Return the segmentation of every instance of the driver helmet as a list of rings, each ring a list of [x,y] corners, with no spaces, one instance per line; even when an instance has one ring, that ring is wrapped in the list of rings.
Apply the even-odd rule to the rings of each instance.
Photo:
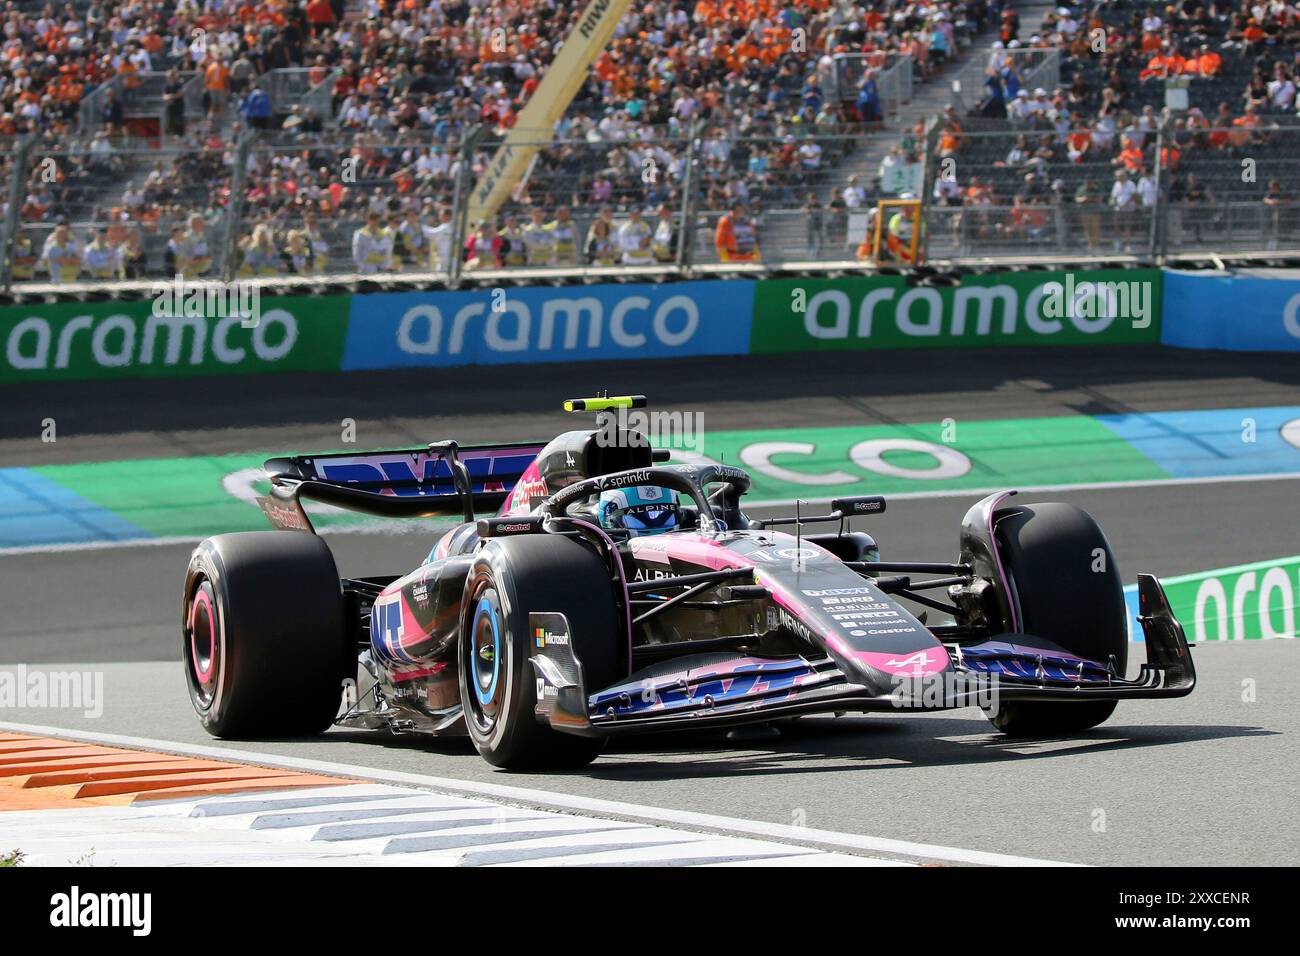
[[[679,509],[675,494],[668,489],[656,486],[635,486],[622,489],[606,491],[601,494],[597,509],[597,515],[600,525],[607,530],[627,531],[633,537],[641,535],[653,535],[675,530],[677,526]]]

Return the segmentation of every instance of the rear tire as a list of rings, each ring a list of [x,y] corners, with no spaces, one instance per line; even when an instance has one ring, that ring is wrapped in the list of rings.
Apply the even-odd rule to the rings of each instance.
[[[314,735],[327,730],[339,712],[344,678],[355,677],[356,654],[348,642],[341,585],[331,551],[320,537],[296,532],[272,531],[218,535],[202,542],[191,556],[183,594],[182,652],[192,704],[205,730],[219,738],[264,738]]]
[[[610,685],[624,673],[619,637],[622,630],[606,565],[588,546],[571,538],[550,534],[512,537],[488,541],[472,567],[465,589],[458,659],[461,695],[467,729],[478,752],[492,765],[513,771],[583,767],[601,753],[605,740],[561,733],[536,719],[536,677],[530,661],[533,651],[529,612],[559,612],[567,617],[572,650],[582,665],[588,693]]]
[[[1089,513],[1065,503],[1048,503],[1029,506],[1006,506],[995,513],[995,533],[1014,596],[1020,601],[1022,632],[1047,639],[1065,652],[1105,664],[1113,655],[1119,675],[1125,672],[1128,646],[1127,614],[1121,577],[1113,553],[1101,530]],[[1006,702],[989,719],[1000,732],[1017,736],[1063,735],[1088,729],[1108,720],[1117,706],[1116,700],[1092,701]]]

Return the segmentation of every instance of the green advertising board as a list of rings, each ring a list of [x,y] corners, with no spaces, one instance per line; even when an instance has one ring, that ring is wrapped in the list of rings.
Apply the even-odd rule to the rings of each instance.
[[[279,371],[337,370],[340,366],[350,313],[349,296],[265,297],[258,304],[255,321],[206,309],[156,309],[154,297],[127,301],[22,305],[0,308],[0,382],[185,377]]]
[[[1182,576],[1160,579],[1175,615],[1182,622],[1190,641],[1245,640],[1297,637],[1297,607],[1300,602],[1300,555]]]
[[[160,294],[121,301],[0,306],[0,383],[182,377],[447,364],[429,350],[414,352],[387,312],[440,316],[439,309],[455,310],[454,333],[461,336],[475,313],[464,308],[474,297],[463,291],[360,296],[268,296],[256,302],[256,322],[182,298],[162,283]],[[904,276],[763,280],[744,285],[746,302],[728,322],[701,323],[711,334],[690,345],[674,343],[675,354],[736,354],[997,345],[1158,344],[1163,276],[1159,270],[1109,270],[1084,272],[1017,272],[967,276],[957,285],[910,285]],[[570,308],[569,333],[576,336],[577,314],[568,293],[555,300],[531,289],[544,328],[555,319],[548,309]],[[663,357],[643,342],[638,348],[590,347],[584,358]],[[605,292],[621,301],[630,295],[626,287],[596,287],[584,290],[583,308],[590,310]],[[725,282],[693,284],[693,295],[731,291]],[[627,310],[611,305],[610,328],[626,331]],[[520,350],[510,360],[527,362],[541,353]],[[469,327],[472,335],[492,333],[490,324]],[[598,309],[588,321],[600,329]],[[160,310],[163,298],[177,304]]]
[[[801,278],[760,281],[756,290],[750,349],[753,354],[810,351],[1027,345],[1136,344],[1160,342],[1162,273],[1158,270],[1101,270],[1084,272],[1029,271],[966,276],[957,285],[911,285],[904,276],[870,276],[820,279]]]

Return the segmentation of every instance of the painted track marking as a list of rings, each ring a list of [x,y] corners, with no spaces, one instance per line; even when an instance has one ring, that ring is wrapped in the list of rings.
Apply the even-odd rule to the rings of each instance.
[[[454,866],[545,865],[721,865],[752,862],[781,865],[891,866],[906,864],[866,856],[831,853],[778,842],[712,834],[547,809],[527,809],[477,797],[450,796],[408,786],[363,783],[281,769],[13,733],[0,733],[0,846],[20,850],[31,865],[66,865],[73,862],[158,865],[337,864],[352,863]]]
[[[1300,480],[1300,472],[1288,472],[1227,476],[1203,476],[1131,480],[1114,482],[1093,482],[1041,485],[1017,485],[1012,481],[1004,485],[981,488],[946,489],[891,493],[886,496],[891,501],[918,499],[977,497],[1014,488],[1021,494],[1117,490],[1170,486],[1232,484],[1247,482]],[[197,544],[202,538],[198,536],[163,537],[5,547],[0,549],[0,558],[22,555]],[[323,538],[338,534],[407,534],[389,522],[381,523],[338,526],[324,529]],[[751,509],[793,506],[798,501],[806,505],[831,502],[832,498],[813,496],[797,498],[754,500],[745,502],[746,509]],[[411,533],[416,533],[416,525],[410,525]]]
[[[0,722],[0,730],[37,735],[53,735],[108,745],[146,749],[201,758],[241,761],[288,770],[370,780],[400,786],[412,786],[452,796],[472,796],[530,809],[545,809],[696,831],[704,834],[773,841],[815,851],[873,855],[887,859],[955,864],[999,866],[1064,866],[1077,864],[902,840],[822,830],[621,802],[490,783],[483,783],[300,758],[121,735]]]

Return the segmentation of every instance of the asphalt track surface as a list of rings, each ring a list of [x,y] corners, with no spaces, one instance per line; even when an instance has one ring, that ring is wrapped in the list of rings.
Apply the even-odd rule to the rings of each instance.
[[[1201,685],[1186,701],[1124,703],[1111,722],[1073,741],[1012,742],[997,736],[978,713],[804,719],[773,740],[694,735],[621,742],[584,773],[516,778],[494,773],[458,740],[422,741],[337,731],[313,741],[239,744],[249,749],[471,780],[487,780],[656,806],[1075,862],[1142,864],[1291,864],[1300,839],[1292,810],[1300,668],[1292,642],[1198,647]],[[696,411],[710,428],[797,427],[1300,404],[1300,362],[1294,357],[1133,348],[889,353],[468,370],[258,377],[240,380],[0,387],[0,466],[337,446],[341,418],[356,419],[359,446],[393,448],[451,436],[467,442],[540,437],[575,425],[553,409],[559,399],[609,387],[615,393],[644,391],[658,408]],[[191,717],[177,665],[177,659],[179,584],[190,546],[167,545],[0,556],[0,664],[108,662],[105,714],[92,722],[66,712],[5,710],[0,719],[211,744]],[[1092,512],[1106,529],[1127,581],[1139,570],[1171,575],[1300,552],[1300,480],[1093,489],[1034,496],[1070,501]],[[937,560],[955,555],[958,521],[977,495],[897,501],[870,525],[888,558]],[[419,563],[430,541],[417,532],[333,535],[331,542],[344,575],[398,572]],[[40,421],[58,421],[58,443],[39,442]],[[1254,701],[1243,701],[1243,681],[1254,681]]]
[[[1013,740],[1002,736],[974,709],[901,718],[889,714],[805,717],[773,739],[730,739],[720,734],[665,735],[620,741],[581,773],[507,774],[492,771],[463,739],[397,738],[375,732],[335,730],[311,740],[222,742],[207,737],[193,717],[178,663],[106,664],[104,716],[89,721],[76,711],[6,710],[2,719],[350,764],[729,817],[1032,858],[1096,865],[1294,865],[1300,833],[1294,806],[1294,768],[1300,760],[1296,691],[1300,670],[1292,641],[1198,646],[1194,651],[1200,683],[1192,696],[1178,701],[1128,701],[1100,728],[1068,739]],[[1254,681],[1254,702],[1243,701],[1243,681]]]

